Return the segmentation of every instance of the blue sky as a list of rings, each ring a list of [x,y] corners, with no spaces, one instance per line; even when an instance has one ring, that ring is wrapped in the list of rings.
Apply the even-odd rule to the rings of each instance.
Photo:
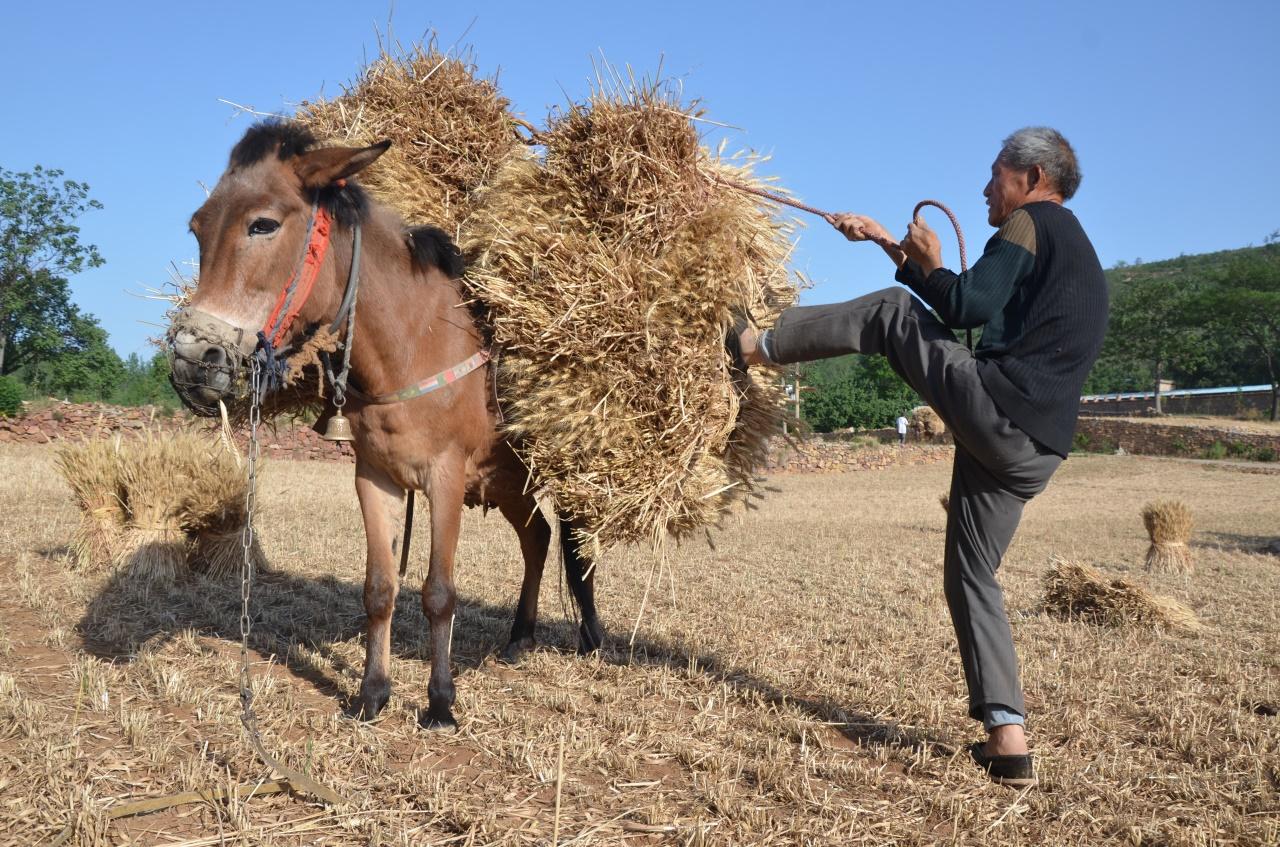
[[[743,129],[730,133],[731,145],[771,153],[767,171],[814,206],[870,214],[901,234],[916,200],[934,196],[955,208],[976,254],[989,234],[981,192],[1001,137],[1024,124],[1051,124],[1076,145],[1086,177],[1073,206],[1106,265],[1256,244],[1280,227],[1280,50],[1280,2],[1186,2],[800,3],[399,2],[393,10],[386,2],[67,3],[7,4],[0,74],[6,82],[4,119],[0,124],[0,167],[23,171],[38,163],[88,183],[105,208],[82,219],[85,239],[98,245],[108,264],[72,280],[76,301],[100,318],[120,354],[144,353],[162,308],[131,295],[165,280],[168,263],[195,257],[186,223],[249,122],[217,98],[277,112],[321,92],[336,93],[377,50],[375,26],[408,43],[434,27],[446,46],[466,33],[483,73],[501,70],[500,85],[522,113],[537,123],[553,105],[587,94],[593,56],[651,73],[659,65],[709,108],[709,117]],[[850,244],[816,219],[802,233],[794,264],[816,281],[805,302],[846,299],[891,283],[890,267],[876,247]]]

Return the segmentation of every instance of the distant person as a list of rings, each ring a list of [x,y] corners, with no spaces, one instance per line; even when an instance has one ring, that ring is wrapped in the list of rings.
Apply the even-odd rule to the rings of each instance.
[[[1062,205],[1075,194],[1081,179],[1075,153],[1065,138],[1052,128],[1036,127],[1017,131],[1004,140],[984,190],[991,225],[997,228],[974,267],[959,275],[943,267],[938,236],[922,221],[912,222],[901,245],[883,248],[898,268],[896,278],[925,302],[914,299],[904,288],[888,288],[845,303],[787,309],[771,330],[740,332],[739,344],[748,363],[785,364],[853,353],[883,354],[897,373],[941,416],[956,442],[944,555],[944,586],[968,686],[970,716],[983,722],[989,736],[969,749],[975,761],[994,781],[1015,785],[1034,784],[1034,771],[1024,732],[1025,708],[1014,644],[996,571],[1016,529],[1025,503],[1042,490],[1071,448],[1082,385],[1101,348],[1108,315],[1107,284],[1094,248],[1074,215]],[[892,239],[883,227],[867,216],[844,214],[827,218],[849,240]],[[956,341],[954,329],[983,328],[976,351]]]
[[[906,439],[908,427],[908,420],[904,415],[899,415],[896,420],[896,426],[900,446],[904,446]]]

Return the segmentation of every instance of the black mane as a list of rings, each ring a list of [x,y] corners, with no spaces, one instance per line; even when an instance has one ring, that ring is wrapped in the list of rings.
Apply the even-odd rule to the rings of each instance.
[[[287,161],[312,149],[317,145],[317,140],[311,131],[302,124],[284,119],[270,119],[252,125],[231,151],[228,168],[232,170],[247,167],[262,161],[274,153],[280,161]],[[369,200],[363,189],[351,180],[344,186],[329,186],[319,191],[317,199],[341,227],[349,228],[367,218]]]
[[[311,131],[302,124],[282,119],[269,119],[251,126],[230,153],[229,168],[234,169],[250,166],[265,159],[274,151],[280,161],[286,161],[312,149],[318,141]]]
[[[465,270],[463,257],[450,236],[440,228],[432,226],[411,227],[407,232],[411,255],[416,263],[421,267],[432,266],[437,267],[453,279],[461,278]]]
[[[299,123],[283,119],[270,119],[251,126],[231,151],[228,169],[244,168],[262,161],[274,153],[280,161],[287,161],[312,149],[318,144],[311,130]],[[448,234],[433,225],[409,228],[406,234],[411,256],[419,266],[436,266],[453,279],[461,277],[465,271],[462,255]],[[348,228],[367,219],[369,204],[368,196],[358,184],[348,181],[344,187],[330,186],[319,191],[318,200],[341,226]]]

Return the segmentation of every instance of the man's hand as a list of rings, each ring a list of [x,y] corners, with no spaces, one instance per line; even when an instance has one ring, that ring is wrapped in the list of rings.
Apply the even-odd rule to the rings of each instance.
[[[900,244],[907,257],[918,262],[926,276],[942,266],[941,247],[938,236],[920,217],[909,225],[907,235]]]
[[[872,241],[878,244],[897,265],[901,265],[905,257],[890,234],[880,224],[870,217],[848,213],[836,215],[828,215],[824,218],[846,237],[849,241]]]

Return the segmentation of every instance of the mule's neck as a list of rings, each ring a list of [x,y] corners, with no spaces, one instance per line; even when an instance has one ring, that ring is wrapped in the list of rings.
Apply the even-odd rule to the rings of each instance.
[[[481,349],[484,342],[461,295],[460,284],[435,267],[421,267],[412,259],[404,229],[397,217],[374,206],[363,225],[358,294],[350,376],[353,383],[366,394],[379,395],[401,390],[462,362]],[[351,262],[353,234],[348,229],[340,236],[335,264],[339,293],[328,314],[336,313]]]

